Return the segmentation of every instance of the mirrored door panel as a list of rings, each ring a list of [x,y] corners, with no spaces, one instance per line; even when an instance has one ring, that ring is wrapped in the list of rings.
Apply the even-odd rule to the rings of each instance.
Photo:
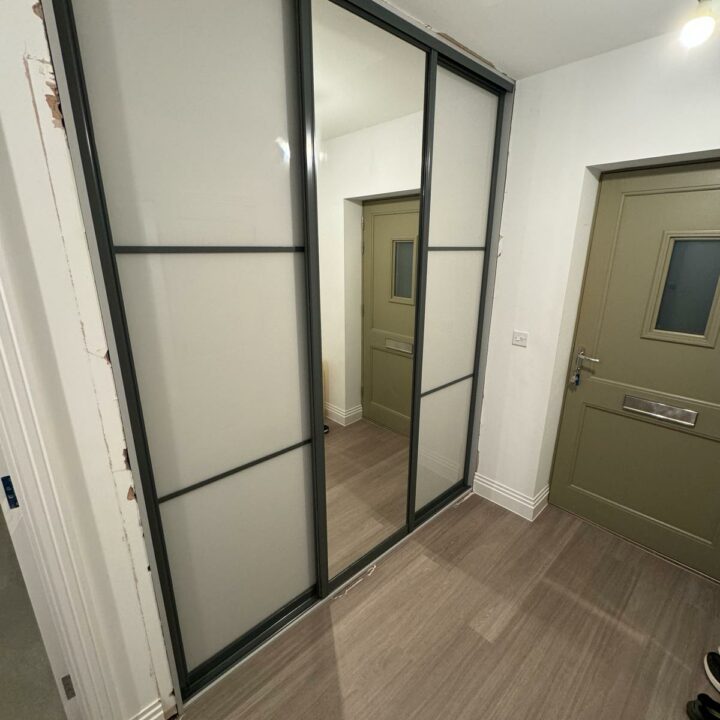
[[[423,115],[426,53],[328,0],[312,1],[320,276],[324,397],[329,577],[333,578],[406,526],[410,424],[412,399],[422,151]]]
[[[437,72],[432,171],[432,194],[430,207],[420,414],[415,505],[416,513],[429,508],[447,493],[467,482],[468,438],[478,364],[478,339],[482,287],[498,106],[497,95],[440,65]]]

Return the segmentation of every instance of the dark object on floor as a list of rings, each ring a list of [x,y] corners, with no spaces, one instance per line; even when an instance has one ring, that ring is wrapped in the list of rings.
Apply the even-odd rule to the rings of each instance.
[[[720,708],[720,705],[711,700],[708,695],[700,695],[697,700],[688,702],[686,709],[688,717],[692,720],[716,720],[720,719],[720,714],[716,711],[712,710],[701,698],[705,698],[713,703],[714,706]]]
[[[324,424],[324,426],[323,430],[324,434],[328,434],[330,430],[329,426],[326,424]]]
[[[697,701],[708,714],[714,719],[720,719],[720,703],[715,700],[706,694],[703,693],[698,695]]]
[[[704,659],[704,668],[709,681],[718,692],[720,692],[720,655],[716,652],[708,652]]]

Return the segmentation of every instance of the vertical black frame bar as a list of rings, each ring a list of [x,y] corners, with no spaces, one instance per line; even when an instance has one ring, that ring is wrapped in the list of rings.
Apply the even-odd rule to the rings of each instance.
[[[158,501],[150,459],[149,450],[129,336],[118,271],[113,248],[112,236],[93,129],[90,109],[71,0],[52,0],[63,64],[67,79],[70,105],[75,123],[79,151],[107,297],[121,376],[126,395],[130,426],[133,437],[151,539],[154,551],[164,607],[176,670],[183,694],[188,672]]]
[[[297,0],[297,10],[299,66],[302,159],[304,176],[303,191],[307,301],[308,369],[310,384],[311,424],[311,453],[312,457],[317,579],[319,598],[325,598],[329,591],[329,584],[324,432],[324,405],[322,375],[322,348],[320,294],[317,189],[315,151],[314,83],[313,72],[312,21],[311,0]]]
[[[412,533],[416,523],[415,507],[417,482],[418,458],[422,381],[422,367],[423,355],[429,234],[434,126],[438,57],[437,51],[432,49],[427,56],[425,89],[423,135],[421,191],[421,209],[417,271],[417,283],[415,329],[415,352],[413,360],[413,388],[407,500],[407,530]]]

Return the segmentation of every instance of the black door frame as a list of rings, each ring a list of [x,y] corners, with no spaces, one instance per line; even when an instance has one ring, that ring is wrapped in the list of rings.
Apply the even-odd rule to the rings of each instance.
[[[426,60],[421,183],[421,204],[416,286],[415,349],[406,525],[333,578],[328,577],[327,523],[326,519],[318,239],[317,188],[314,144],[315,130],[313,77],[311,0],[296,0],[298,75],[304,245],[290,248],[205,247],[189,248],[158,247],[150,248],[114,246],[97,153],[71,0],[44,0],[52,9],[59,56],[53,60],[63,70],[66,83],[59,83],[66,115],[71,112],[77,147],[77,181],[85,190],[90,221],[97,241],[97,250],[117,355],[114,359],[125,394],[127,413],[123,414],[132,438],[157,582],[160,586],[168,639],[181,698],[189,698],[307,609],[324,598],[465,491],[471,483],[473,439],[480,381],[482,344],[492,241],[498,230],[497,193],[502,146],[510,119],[503,111],[506,97],[513,92],[515,83],[418,26],[371,0],[329,0],[426,52]],[[301,252],[305,259],[306,299],[311,437],[249,464],[253,465],[304,445],[309,444],[312,462],[316,573],[316,584],[195,669],[189,670],[186,662],[159,506],[176,495],[157,497],[116,260],[116,254],[132,252]],[[454,486],[417,512],[415,508],[425,305],[428,252],[428,242],[437,66],[445,67],[498,96],[498,109],[486,240],[483,248],[474,248],[485,252],[473,374],[452,382],[473,378],[463,477]],[[240,470],[245,466],[196,483],[191,490]]]

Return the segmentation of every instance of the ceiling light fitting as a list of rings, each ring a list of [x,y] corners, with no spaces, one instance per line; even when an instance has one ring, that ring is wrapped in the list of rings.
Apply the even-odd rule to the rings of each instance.
[[[680,42],[687,48],[693,48],[703,43],[713,34],[716,23],[715,15],[713,11],[713,0],[698,0],[698,7],[693,17],[686,22],[680,34]]]

